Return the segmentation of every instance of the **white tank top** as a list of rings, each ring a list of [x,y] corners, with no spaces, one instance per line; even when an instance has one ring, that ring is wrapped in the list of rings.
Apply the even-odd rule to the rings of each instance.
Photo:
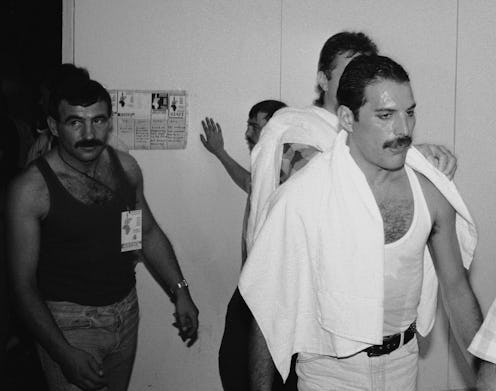
[[[430,214],[417,176],[411,168],[405,167],[412,191],[414,203],[414,212],[412,222],[406,234],[398,240],[385,245],[384,282],[384,321],[383,332],[384,336],[395,334],[406,330],[410,324],[414,322],[417,316],[417,308],[419,303],[422,285],[423,273],[423,258],[426,243],[432,227]]]

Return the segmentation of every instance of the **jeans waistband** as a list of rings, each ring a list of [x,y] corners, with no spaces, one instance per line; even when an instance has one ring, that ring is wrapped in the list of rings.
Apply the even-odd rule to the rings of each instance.
[[[129,293],[121,300],[115,303],[109,305],[101,306],[91,306],[65,301],[46,301],[48,308],[53,312],[77,313],[86,312],[113,313],[118,313],[128,311],[133,305],[137,304],[137,298],[136,289],[134,286]]]

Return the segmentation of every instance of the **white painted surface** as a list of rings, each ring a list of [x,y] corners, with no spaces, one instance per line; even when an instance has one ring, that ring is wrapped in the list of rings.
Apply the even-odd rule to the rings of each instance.
[[[410,73],[418,106],[417,139],[443,143],[456,151],[461,162],[457,182],[473,211],[481,231],[481,242],[473,275],[485,310],[496,293],[492,280],[496,274],[491,252],[495,210],[492,200],[496,184],[496,170],[491,162],[494,146],[495,59],[493,22],[496,16],[496,5],[491,1],[460,1],[459,37],[457,42],[457,1],[447,0],[352,0],[205,0],[142,0],[88,0],[75,2],[74,35],[74,57],[76,64],[87,67],[93,77],[109,88],[150,89],[185,88],[189,94],[189,132],[187,149],[177,151],[133,151],[142,168],[145,179],[145,193],[157,220],[173,243],[200,310],[200,339],[190,350],[183,346],[171,325],[173,308],[160,288],[140,264],[137,271],[141,310],[139,349],[130,390],[221,390],[217,366],[217,352],[222,333],[226,305],[235,286],[240,264],[240,231],[245,196],[230,180],[219,163],[204,149],[199,140],[200,121],[205,115],[212,116],[222,125],[227,150],[246,167],[249,161],[243,137],[248,109],[256,102],[269,98],[282,99],[292,105],[305,106],[313,100],[316,69],[320,48],[329,36],[344,29],[362,30],[375,39],[382,53],[399,60]],[[448,342],[451,338],[443,312],[439,311],[439,320],[429,339],[422,342],[423,358],[420,365],[419,390],[460,389],[466,386]]]

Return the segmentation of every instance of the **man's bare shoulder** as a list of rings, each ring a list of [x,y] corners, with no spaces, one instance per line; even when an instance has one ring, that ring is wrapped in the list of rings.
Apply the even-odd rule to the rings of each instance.
[[[429,179],[419,172],[415,172],[417,176],[430,212],[432,217],[433,221],[440,217],[447,217],[453,215],[454,217],[454,209],[449,202],[440,191]]]
[[[20,174],[13,180],[9,186],[7,200],[7,211],[11,210],[38,217],[42,217],[47,213],[49,206],[49,195],[47,186],[44,178],[36,165],[31,164]]]
[[[121,163],[125,173],[133,186],[138,185],[142,180],[142,174],[141,169],[138,164],[135,158],[127,152],[115,149],[115,154],[116,152],[118,158]]]

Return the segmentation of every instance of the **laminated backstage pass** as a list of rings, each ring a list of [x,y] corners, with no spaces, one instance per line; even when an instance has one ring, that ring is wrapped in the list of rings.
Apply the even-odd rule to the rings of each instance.
[[[132,210],[130,211],[126,211],[121,213],[121,252],[125,252],[129,251],[138,250],[142,248],[142,210]]]

